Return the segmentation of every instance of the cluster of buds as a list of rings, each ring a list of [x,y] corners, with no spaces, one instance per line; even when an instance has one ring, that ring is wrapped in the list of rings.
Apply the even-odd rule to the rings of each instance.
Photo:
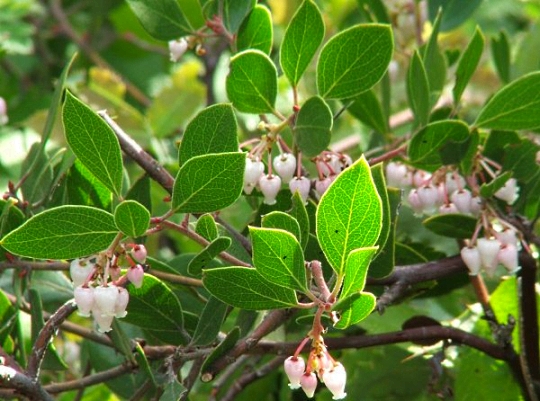
[[[318,178],[315,182],[315,189],[319,197],[323,195],[330,185],[341,172],[352,164],[352,160],[349,155],[328,151],[324,151],[313,160],[315,161],[318,174]]]
[[[478,275],[482,268],[490,278],[495,275],[496,269],[499,264],[503,265],[510,273],[514,273],[519,269],[518,250],[519,242],[515,230],[508,228],[500,232],[494,232],[494,236],[479,238],[474,243],[471,239],[466,247],[461,248],[461,255],[462,259],[469,270],[469,275]]]
[[[302,357],[296,354],[287,358],[284,363],[284,368],[289,380],[289,387],[292,389],[302,388],[308,398],[313,398],[317,386],[317,377],[331,392],[335,401],[346,397],[345,389],[346,381],[346,372],[344,367],[341,363],[334,360],[327,350],[321,337],[315,341],[306,363]]]
[[[452,213],[459,213],[478,217],[482,211],[483,199],[466,187],[466,180],[456,172],[447,172],[439,171],[433,174],[422,170],[413,170],[403,163],[391,162],[386,167],[386,176],[388,186],[401,188],[409,191],[406,198],[414,213],[419,216],[426,215]],[[517,200],[519,193],[519,188],[515,179],[511,178],[493,195],[511,205]]]
[[[135,287],[140,288],[143,282],[144,270],[141,264],[146,261],[146,248],[142,245],[134,245],[126,258],[131,264],[124,277],[121,277],[121,268],[118,264],[118,257],[108,258],[105,252],[85,258],[74,259],[70,265],[70,273],[74,287],[74,298],[78,308],[78,315],[88,317],[93,316],[98,331],[104,333],[110,331],[112,323],[114,318],[124,318],[127,314],[126,310],[129,300],[129,292],[123,287],[127,281],[131,282]]]

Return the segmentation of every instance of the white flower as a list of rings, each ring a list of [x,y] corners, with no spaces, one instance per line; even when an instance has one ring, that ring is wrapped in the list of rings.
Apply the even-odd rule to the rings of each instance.
[[[345,369],[342,364],[337,362],[332,369],[326,370],[324,371],[322,379],[328,389],[332,392],[334,400],[342,399],[346,397],[346,393],[344,391],[346,383],[346,373]]]
[[[74,259],[70,265],[70,275],[73,282],[74,287],[77,287],[85,283],[90,274],[92,273],[95,267],[95,263],[91,263],[86,259]]]
[[[306,205],[309,194],[311,183],[309,179],[303,176],[299,178],[295,176],[289,183],[289,187],[292,193],[298,192],[298,193]]]
[[[314,395],[315,391],[317,387],[317,380],[316,375],[313,372],[309,373],[304,373],[300,379],[300,385],[308,398],[312,398]]]
[[[115,307],[114,312],[115,310],[115,317],[118,318],[122,318],[126,316],[127,314],[126,310],[129,300],[129,293],[125,288],[121,287],[117,287],[118,291],[118,296],[116,300]]]
[[[519,267],[518,252],[517,247],[512,244],[504,244],[500,249],[497,256],[499,262],[511,273],[513,273],[517,271]]]
[[[461,256],[463,261],[469,270],[469,274],[474,276],[478,274],[482,266],[482,264],[479,251],[478,251],[477,247],[465,247],[461,249]]]
[[[187,50],[189,46],[187,40],[184,38],[180,38],[180,39],[169,41],[168,44],[170,56],[170,59],[172,62],[176,62],[180,60],[183,55]]]
[[[87,317],[90,316],[92,310],[94,306],[94,287],[83,287],[79,285],[75,288],[74,293],[74,298],[76,303],[78,307],[78,315]]]
[[[288,377],[289,381],[289,387],[292,389],[296,389],[301,387],[301,379],[304,374],[305,368],[305,362],[302,357],[298,356],[299,357],[289,356],[284,362],[284,370]]]
[[[497,239],[491,238],[481,238],[477,240],[477,247],[480,254],[480,258],[484,269],[489,276],[493,276],[495,272],[498,262],[497,256],[500,248],[500,243]]]
[[[284,183],[288,184],[293,177],[296,171],[297,166],[296,159],[294,155],[290,153],[283,153],[273,158],[273,165],[274,169],[281,178]]]
[[[509,205],[512,205],[518,199],[519,195],[519,187],[517,186],[517,182],[515,178],[510,178],[505,184],[505,185],[496,192],[495,192],[494,196],[504,201]]]
[[[93,312],[95,315],[98,314],[106,316],[115,316],[115,307],[118,296],[118,290],[116,286],[112,285],[107,286],[101,286],[95,287],[94,292],[94,297],[95,305]]]
[[[281,187],[281,178],[277,175],[263,175],[259,180],[259,188],[264,196],[264,203],[270,205],[274,205],[276,202],[276,197]]]
[[[144,275],[144,270],[140,264],[136,264],[138,265],[132,267],[128,269],[126,274],[128,279],[136,288],[140,288],[142,286]]]

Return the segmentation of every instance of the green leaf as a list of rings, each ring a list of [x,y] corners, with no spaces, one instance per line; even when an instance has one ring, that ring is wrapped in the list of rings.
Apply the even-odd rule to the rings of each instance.
[[[444,120],[428,124],[422,130],[415,134],[410,143],[408,149],[409,156],[411,164],[418,168],[424,169],[430,171],[435,171],[444,164],[442,154],[446,149],[449,144],[463,142],[469,138],[469,128],[464,122],[456,120]]]
[[[456,81],[453,89],[454,105],[458,104],[465,89],[473,74],[477,67],[483,52],[485,39],[481,31],[477,26],[477,28],[474,35],[461,57],[458,63],[456,74]]]
[[[201,315],[191,341],[191,345],[202,346],[211,344],[216,338],[219,333],[222,324],[227,314],[228,306],[214,297],[210,297],[207,302]]]
[[[237,54],[231,58],[229,74],[226,79],[226,89],[229,100],[238,111],[255,114],[273,113],[277,94],[277,74],[276,67],[268,56],[259,50],[247,50]]]
[[[242,22],[256,4],[256,0],[208,0],[203,7],[207,19],[211,19],[214,15],[219,15],[228,31],[232,34],[236,33],[241,25]]]
[[[261,220],[261,226],[264,228],[270,228],[281,229],[286,231],[290,233],[300,242],[301,238],[300,226],[297,220],[292,216],[286,213],[279,211],[274,211],[263,216]]]
[[[428,79],[431,96],[431,104],[434,105],[439,97],[446,82],[446,61],[444,56],[440,49],[438,42],[438,36],[440,28],[441,17],[439,14],[433,24],[433,28],[429,39],[425,46],[422,56],[424,65]]]
[[[331,110],[325,101],[320,96],[314,96],[307,100],[300,110],[297,117],[294,131],[296,143],[305,156],[312,157],[317,155],[328,147],[331,137],[331,131],[333,123],[333,118]]]
[[[130,323],[141,328],[156,338],[169,344],[177,345],[186,344],[187,340],[183,326],[183,312],[179,300],[169,287],[157,278],[146,273],[141,288],[136,288],[130,283],[127,288],[130,294],[130,298],[127,310],[127,314],[123,321]]]
[[[361,9],[366,10],[364,9],[369,9],[369,16],[370,20],[375,20],[379,22],[386,23],[390,23],[391,21],[388,15],[387,9],[382,0],[357,0]]]
[[[128,236],[134,238],[144,235],[149,227],[150,221],[150,213],[143,205],[136,201],[130,200],[126,200],[117,205],[114,214],[114,219],[118,229]]]
[[[109,213],[99,209],[82,206],[72,206],[68,205],[50,209],[34,216],[18,228],[10,233],[0,241],[0,244],[10,252],[17,255],[40,259],[70,259],[93,254],[107,248],[118,233],[113,216]]]
[[[250,14],[243,22],[238,32],[236,44],[239,51],[250,49],[256,49],[262,51],[263,53],[270,54],[272,48],[273,38],[273,31],[272,20],[270,11],[267,7],[258,4],[252,9]]]
[[[290,82],[292,86],[296,86],[299,80],[314,56],[324,37],[325,31],[324,21],[316,4],[311,0],[304,0],[292,18],[286,30],[280,49],[280,62],[284,73]]]
[[[236,118],[230,104],[217,104],[206,108],[197,114],[190,122],[187,126],[182,138],[179,150],[179,162],[180,166],[193,157],[213,153],[238,152],[238,139]]]
[[[0,239],[6,235],[21,225],[22,225],[25,219],[23,212],[16,206],[14,199],[10,198],[7,200],[0,199]]]
[[[203,364],[201,368],[201,380],[208,381],[214,379],[211,377],[207,380],[205,378],[205,374],[207,369],[217,360],[221,357],[227,354],[236,344],[240,338],[240,330],[238,327],[234,327],[227,335],[225,339],[214,349],[206,359]]]
[[[138,202],[142,205],[151,213],[152,207],[151,191],[150,182],[150,177],[144,173],[140,178],[136,180],[127,193],[125,199],[129,200],[133,200]]]
[[[204,26],[206,21],[203,12],[200,0],[177,0],[179,7],[184,14],[185,17],[189,23],[190,26],[196,28],[200,28]]]
[[[349,105],[347,109],[352,115],[360,121],[379,133],[384,134],[389,131],[388,120],[383,111],[382,106],[373,90],[369,90],[356,97],[352,104]]]
[[[512,176],[512,171],[506,171],[492,180],[488,183],[482,184],[480,188],[480,196],[484,198],[489,198],[493,196],[498,190],[502,188],[505,184]]]
[[[67,187],[67,198],[66,203],[73,205],[92,206],[106,210],[110,209],[112,198],[112,192],[96,178],[77,158],[67,173],[66,185]]]
[[[390,230],[390,221],[391,213],[387,187],[383,163],[379,163],[371,167],[371,172],[374,184],[375,184],[376,190],[380,197],[382,209],[382,216],[381,231],[376,244],[380,251],[382,250],[388,238]]]
[[[341,99],[354,97],[374,86],[383,76],[387,69],[393,53],[393,36],[390,26],[378,24],[356,25],[337,34],[326,43],[320,54],[317,65],[317,82],[318,92],[322,97],[330,99]]]
[[[503,163],[503,171],[512,171],[513,177],[519,181],[527,183],[533,179],[535,175],[540,169],[540,167],[537,162],[537,154],[540,150],[540,146],[533,141],[528,139],[523,139],[518,143],[512,143],[506,146],[506,154]]]
[[[494,95],[487,103],[480,112],[474,125],[478,127],[484,128],[506,130],[524,130],[540,127],[540,113],[537,112],[540,105],[540,72],[533,72],[518,79],[505,86]]]
[[[316,230],[319,243],[332,268],[340,275],[344,273],[347,257],[353,249],[369,247],[376,244],[381,230],[382,218],[382,208],[381,201],[372,178],[370,167],[363,156],[351,166],[342,172],[323,195],[319,203],[316,214]]]
[[[122,188],[123,171],[121,150],[118,140],[110,127],[95,113],[89,107],[73,96],[70,92],[67,90],[63,110],[63,122],[67,141],[72,151],[86,168],[100,181],[115,194],[119,195]]]
[[[289,232],[279,229],[250,227],[249,230],[253,246],[253,263],[257,271],[265,279],[274,284],[290,289],[294,289],[302,291],[307,291],[306,273],[302,248],[294,236]]]
[[[21,166],[21,171],[24,176],[22,180],[21,190],[24,200],[32,204],[43,200],[53,191],[52,185],[53,181],[53,168],[51,160],[40,143],[34,143],[31,148]]]
[[[235,202],[240,195],[243,188],[243,177],[245,165],[245,154],[239,152],[229,153],[209,154],[194,157],[188,160],[180,169],[177,175],[173,189],[172,206],[176,212],[191,213],[200,213],[213,212],[224,208]]]
[[[333,308],[333,310],[340,312],[340,320],[333,326],[339,329],[344,329],[363,320],[371,314],[376,305],[376,299],[374,295],[370,293],[357,293],[337,303]]]
[[[478,220],[477,218],[461,214],[443,214],[441,215],[436,215],[428,218],[423,221],[423,225],[428,229],[433,232],[440,235],[452,238],[462,239],[471,238],[475,230]]]
[[[215,297],[228,304],[239,308],[253,310],[260,310],[286,308],[297,306],[297,299],[294,290],[288,289],[269,282],[256,269],[241,267],[223,267],[203,271],[203,282],[205,286]]]
[[[508,83],[510,80],[510,70],[511,66],[510,61],[510,47],[509,43],[508,36],[504,31],[500,31],[498,37],[491,38],[491,50],[493,59],[496,69],[497,73],[499,77],[503,83]]]
[[[427,74],[422,60],[418,52],[416,50],[411,58],[407,78],[407,94],[410,107],[414,114],[417,125],[424,126],[428,123],[431,109],[430,89]]]
[[[482,2],[482,0],[429,0],[428,3],[429,18],[433,21],[442,7],[442,11],[441,31],[449,31],[457,27],[470,17],[475,10]]]
[[[347,258],[345,269],[345,277],[343,283],[342,289],[340,294],[340,298],[344,299],[350,295],[362,291],[365,285],[369,265],[378,248],[377,246],[373,247],[356,249],[350,252]]]
[[[195,229],[196,233],[200,235],[209,241],[212,241],[218,237],[218,231],[217,226],[213,217],[211,214],[205,214],[198,218]]]
[[[218,237],[209,244],[189,262],[188,267],[188,272],[193,275],[199,275],[203,269],[208,268],[208,264],[214,260],[219,254],[227,249],[231,244],[231,239],[227,237]]]
[[[176,0],[126,0],[132,11],[137,17],[147,32],[156,39],[167,41],[175,39],[190,34],[193,30],[178,4]]]
[[[310,225],[309,217],[304,202],[298,192],[295,192],[292,197],[292,207],[290,211],[290,215],[295,218],[299,226],[300,232],[300,236],[299,241],[303,249],[305,250],[309,239]]]

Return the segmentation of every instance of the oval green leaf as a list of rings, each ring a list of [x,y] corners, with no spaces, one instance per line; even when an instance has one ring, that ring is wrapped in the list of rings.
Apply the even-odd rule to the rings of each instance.
[[[351,251],[346,261],[345,274],[343,285],[340,296],[343,299],[355,293],[362,291],[365,285],[369,265],[378,248],[379,247],[369,247],[367,248],[361,248]]]
[[[232,242],[230,238],[226,237],[217,237],[192,259],[191,260],[188,265],[188,272],[192,275],[199,275],[203,269],[210,267],[209,264],[222,252],[226,250],[230,246]]]
[[[135,238],[144,235],[150,224],[150,213],[143,205],[136,201],[132,200],[127,200],[120,203],[116,208],[114,214],[114,219],[118,229],[128,236]]]
[[[147,32],[156,39],[168,41],[187,35],[193,31],[193,30],[178,4],[176,0],[126,0],[132,11],[137,17]]]
[[[407,94],[409,105],[414,114],[416,123],[419,127],[428,124],[431,107],[430,92],[428,77],[422,60],[417,50],[415,51],[410,61],[407,78]]]
[[[349,253],[355,249],[360,248],[370,247],[376,244],[381,230],[382,218],[382,206],[380,197],[376,190],[369,166],[365,158],[361,157],[351,166],[342,172],[323,195],[319,203],[316,214],[316,230],[319,244],[332,268],[339,274],[343,274]]]
[[[0,244],[12,253],[21,256],[40,259],[70,259],[90,255],[106,249],[119,232],[114,222],[114,217],[109,213],[99,209],[83,206],[62,206],[50,209],[34,216],[1,240]]]
[[[179,150],[179,164],[182,165],[192,157],[213,153],[234,152],[238,151],[238,145],[237,122],[232,108],[230,104],[217,104],[206,108],[197,114],[190,122],[187,126],[182,138]]]
[[[271,14],[267,7],[258,4],[253,9],[247,18],[243,22],[238,32],[237,39],[237,47],[239,51],[250,49],[256,49],[261,51],[266,54],[270,54],[272,48],[273,38],[273,30]]]
[[[176,212],[191,213],[202,213],[213,212],[224,208],[235,202],[240,195],[243,187],[243,177],[245,165],[245,154],[240,152],[228,153],[210,154],[193,157],[182,166],[177,175],[173,189],[172,206]]]
[[[66,139],[73,152],[85,167],[112,192],[119,196],[122,188],[123,168],[121,150],[118,140],[111,128],[95,113],[86,105],[75,97],[67,90],[62,115]]]
[[[334,306],[333,310],[340,312],[340,320],[333,326],[339,329],[344,329],[363,320],[371,314],[376,305],[376,299],[374,295],[370,293],[357,293],[341,301]]]
[[[479,63],[484,47],[484,37],[480,29],[477,27],[474,35],[461,57],[458,63],[456,74],[456,81],[453,89],[454,105],[458,104],[464,91]]]
[[[428,229],[433,232],[440,235],[453,238],[462,239],[471,238],[474,233],[478,220],[477,218],[461,214],[444,214],[442,215],[436,215],[428,218],[423,221],[423,225]]]
[[[335,36],[326,43],[322,50],[317,63],[317,82],[318,92],[323,98],[336,99],[352,98],[369,89],[381,79],[386,71],[391,60],[393,49],[393,36],[390,26],[379,24],[368,24],[364,25],[357,25],[343,31]]]
[[[324,37],[325,29],[324,22],[317,6],[312,0],[305,0],[298,9],[293,17],[286,30],[280,50],[280,61],[284,74],[286,75],[292,86],[296,86],[299,80],[314,56]]]
[[[296,143],[305,156],[312,157],[317,155],[328,147],[331,137],[331,131],[333,123],[333,116],[330,108],[324,100],[318,96],[314,96],[307,100],[298,113],[294,130]]]
[[[291,233],[280,229],[250,227],[250,234],[253,246],[253,263],[256,269],[265,279],[274,284],[287,288],[303,291],[307,291],[306,271],[304,261],[304,257],[302,249],[299,243]]]
[[[226,79],[226,89],[228,97],[236,109],[242,112],[257,114],[269,113],[273,112],[277,94],[277,73],[276,68],[268,56],[259,50],[246,50],[231,58],[230,71]]]
[[[294,235],[296,239],[300,242],[301,238],[300,226],[298,221],[291,215],[280,211],[274,211],[263,216],[262,215],[261,223],[262,227],[266,228],[270,228],[281,229],[286,231]]]
[[[357,96],[352,104],[349,105],[347,109],[352,115],[360,121],[379,133],[384,134],[389,131],[388,124],[388,120],[383,110],[380,102],[373,90],[369,90]]]
[[[203,283],[210,293],[222,301],[228,304],[239,308],[253,310],[263,310],[285,308],[293,307],[297,305],[297,299],[294,290],[288,289],[269,282],[255,269],[242,267],[227,267],[207,270],[203,271]]]
[[[183,322],[183,313],[181,305],[178,299],[171,289],[156,277],[146,274],[143,281],[143,285],[137,289],[132,284],[128,284],[128,289],[130,296],[126,317],[123,320],[141,328],[156,338],[169,344],[178,345],[185,344],[187,341],[184,331]]]
[[[533,72],[518,79],[505,86],[494,95],[482,109],[474,125],[483,128],[506,130],[523,130],[536,128],[540,127],[540,113],[538,112],[540,107],[540,72]]]

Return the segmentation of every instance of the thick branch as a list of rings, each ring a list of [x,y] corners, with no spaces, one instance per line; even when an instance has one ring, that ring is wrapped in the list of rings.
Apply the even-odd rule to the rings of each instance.
[[[53,397],[43,389],[38,382],[8,366],[0,365],[0,387],[8,389],[14,389],[13,397],[17,397],[23,395],[32,401],[53,401]],[[6,396],[10,396],[7,393]]]

